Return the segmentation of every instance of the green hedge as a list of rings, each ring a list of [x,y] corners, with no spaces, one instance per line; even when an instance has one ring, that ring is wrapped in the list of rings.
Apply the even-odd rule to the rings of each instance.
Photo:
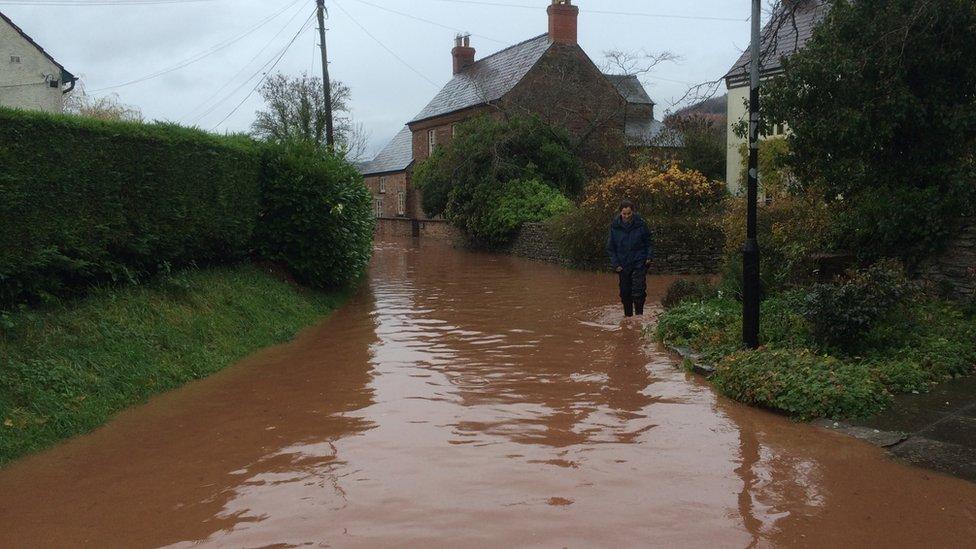
[[[158,272],[185,265],[223,262],[246,255],[259,213],[259,157],[257,144],[245,137],[221,137],[174,125],[108,122],[58,115],[0,109],[0,306],[74,293],[94,285],[110,282],[134,282]]]

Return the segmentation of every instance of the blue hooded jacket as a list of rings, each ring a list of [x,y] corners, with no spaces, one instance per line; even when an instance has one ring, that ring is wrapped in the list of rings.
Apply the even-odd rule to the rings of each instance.
[[[611,225],[607,245],[607,249],[613,268],[622,267],[626,269],[642,266],[646,260],[653,257],[653,244],[649,228],[641,217],[635,212],[630,223],[626,225],[618,214]]]

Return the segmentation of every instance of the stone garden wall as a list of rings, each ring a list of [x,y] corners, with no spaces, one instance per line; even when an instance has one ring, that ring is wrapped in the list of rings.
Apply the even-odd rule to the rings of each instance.
[[[919,271],[919,276],[943,292],[957,298],[971,298],[976,297],[976,220],[971,219],[965,225],[960,234],[943,253],[924,264]]]

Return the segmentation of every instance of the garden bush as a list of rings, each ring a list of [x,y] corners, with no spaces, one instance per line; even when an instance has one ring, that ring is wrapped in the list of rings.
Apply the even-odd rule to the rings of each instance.
[[[665,310],[671,309],[683,302],[689,300],[700,300],[715,293],[715,289],[708,281],[702,280],[694,280],[682,278],[674,281],[668,288],[661,302]]]
[[[908,280],[902,267],[895,261],[883,261],[864,269],[850,271],[845,279],[829,284],[816,284],[807,292],[801,312],[810,324],[813,336],[824,345],[844,349],[858,341],[875,323],[891,313],[906,295],[909,290]]]
[[[341,156],[325,152],[320,148],[307,143],[294,142],[267,147],[261,175],[261,214],[256,236],[258,250],[262,257],[285,265],[300,282],[316,287],[333,288],[343,286],[358,278],[365,271],[371,255],[374,218],[371,214],[371,196],[357,170]]]
[[[624,199],[631,200],[650,227],[653,233],[665,230],[688,251],[715,244],[716,225],[713,220],[721,209],[725,191],[722,182],[709,180],[696,171],[683,169],[674,163],[663,169],[658,169],[650,165],[621,171],[610,176],[592,181],[587,187],[581,204],[549,222],[547,229],[562,253],[574,261],[586,263],[606,259],[605,247],[610,223],[617,214],[618,203]]]
[[[747,403],[785,411],[798,418],[825,417],[842,418],[863,416],[879,411],[888,401],[891,394],[926,391],[931,385],[956,376],[971,374],[976,366],[976,315],[956,303],[911,293],[897,309],[898,314],[883,315],[870,323],[869,328],[845,349],[825,345],[814,336],[814,327],[804,315],[808,289],[797,289],[772,295],[764,302],[761,317],[760,350],[742,351],[741,304],[720,292],[716,297],[686,300],[663,313],[659,319],[657,338],[666,345],[692,348],[701,355],[701,360],[716,367],[715,384],[726,395]]]
[[[514,233],[502,226],[512,221],[519,226],[522,222],[538,219],[534,214],[524,219],[510,215],[521,208],[510,209],[517,202],[523,202],[531,195],[534,201],[551,202],[552,193],[540,194],[537,182],[569,198],[575,198],[581,190],[584,182],[582,163],[573,151],[571,138],[565,130],[547,125],[534,117],[499,120],[489,117],[481,117],[459,124],[455,138],[448,143],[437,148],[431,156],[419,164],[414,172],[413,181],[423,194],[422,205],[428,216],[442,215],[478,243],[492,245],[502,244]],[[516,181],[531,182],[532,188],[521,191],[512,190],[511,184]],[[499,198],[509,204],[509,211],[496,213],[491,210],[497,207]],[[507,220],[496,231],[494,224],[503,219]]]
[[[743,403],[784,411],[800,419],[810,419],[819,417],[838,418],[865,417],[882,411],[892,399],[890,394],[869,368],[857,363],[845,362],[834,357],[819,355],[807,349],[765,349],[740,351],[726,356],[716,364],[716,372],[712,379],[718,389],[725,394]]]
[[[471,236],[481,242],[490,246],[498,246],[510,241],[524,223],[544,221],[569,210],[573,206],[561,193],[537,179],[513,180],[500,187],[491,188],[484,200],[476,201],[463,219],[458,219],[457,224]]]
[[[259,157],[255,143],[243,137],[221,137],[169,124],[149,124],[99,121],[72,116],[0,109],[0,308],[83,292],[90,286],[104,283],[141,281],[158,272],[185,265],[222,263],[247,255],[257,217]]]

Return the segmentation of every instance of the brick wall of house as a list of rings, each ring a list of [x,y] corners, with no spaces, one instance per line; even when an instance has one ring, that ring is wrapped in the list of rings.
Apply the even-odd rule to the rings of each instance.
[[[625,99],[579,46],[558,44],[548,50],[528,74],[505,98],[503,107],[506,111],[518,114],[535,114],[551,125],[565,128],[578,139],[583,140],[582,153],[584,159],[603,165],[610,165],[614,162],[608,156],[625,152],[624,130],[628,106]]]
[[[410,125],[413,136],[413,157],[416,163],[429,157],[430,151],[428,146],[430,129],[436,133],[435,142],[442,145],[450,142],[453,137],[455,125],[486,112],[486,107],[477,107],[416,123]]]
[[[394,172],[396,173],[365,176],[364,181],[373,198],[373,210],[375,217],[408,217],[411,213],[411,205],[409,199],[410,190],[408,183],[408,176],[406,172]],[[398,202],[400,193],[403,193],[403,210],[401,214]]]

